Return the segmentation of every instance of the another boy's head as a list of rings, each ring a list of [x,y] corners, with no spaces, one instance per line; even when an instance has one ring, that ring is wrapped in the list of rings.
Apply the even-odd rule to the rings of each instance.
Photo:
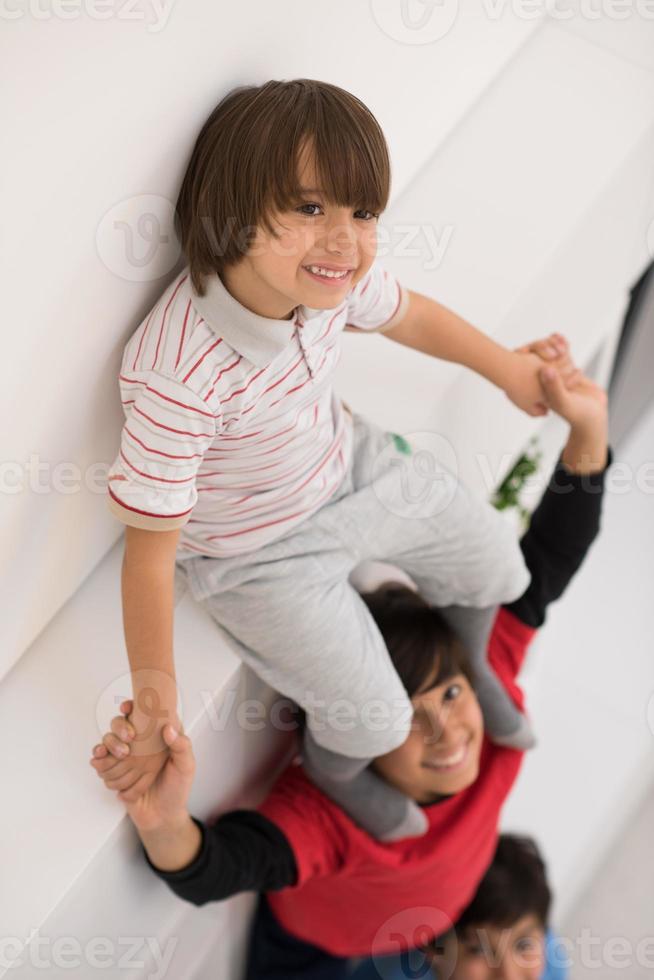
[[[438,611],[411,589],[395,582],[386,582],[374,591],[362,595],[383,637],[396,670],[414,704],[414,718],[411,733],[400,747],[376,759],[372,764],[381,776],[420,803],[431,803],[441,797],[459,792],[472,784],[477,779],[484,730],[481,710],[472,683],[471,673],[465,651]]]
[[[289,81],[271,80],[260,86],[243,86],[230,91],[211,113],[198,136],[176,204],[177,229],[195,290],[203,296],[205,276],[216,272],[233,295],[261,315],[277,319],[287,318],[297,304],[320,309],[336,308],[349,290],[367,273],[376,253],[376,218],[386,207],[390,191],[390,162],[385,138],[373,114],[353,95],[333,84],[302,78]],[[309,273],[307,266],[346,269],[346,275],[327,277]]]
[[[434,974],[440,980],[537,980],[544,972],[546,961],[545,938],[549,923],[551,896],[544,863],[534,841],[528,838],[501,834],[494,858],[473,899],[457,922],[455,929],[439,942],[443,952],[433,955]]]

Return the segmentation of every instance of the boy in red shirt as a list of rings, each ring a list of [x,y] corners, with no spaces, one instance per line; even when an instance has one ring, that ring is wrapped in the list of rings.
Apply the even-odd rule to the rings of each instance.
[[[481,709],[470,680],[465,652],[437,612],[408,587],[389,582],[365,597],[415,707],[413,730],[403,745],[374,761],[376,772],[423,806],[429,825],[426,835],[384,843],[366,833],[308,779],[299,764],[288,767],[258,811],[233,811],[209,826],[189,814],[186,806],[194,774],[192,747],[187,736],[164,729],[171,757],[154,787],[126,808],[140,835],[148,864],[180,897],[199,905],[251,889],[265,893],[255,925],[248,979],[344,977],[348,957],[390,954],[417,947],[449,930],[470,901],[495,852],[500,811],[517,776],[524,753],[496,745],[485,736]],[[489,660],[515,705],[523,711],[523,695],[515,681],[532,637],[544,620],[547,603],[559,597],[580,565],[599,529],[604,478],[611,456],[607,441],[606,394],[583,376],[571,391],[548,366],[540,374],[548,405],[571,424],[569,437],[559,462],[520,546],[532,579],[523,597],[498,610],[489,647]],[[92,763],[109,788],[121,789],[121,762],[107,754]],[[129,725],[119,716],[102,742],[112,754],[129,748]]]

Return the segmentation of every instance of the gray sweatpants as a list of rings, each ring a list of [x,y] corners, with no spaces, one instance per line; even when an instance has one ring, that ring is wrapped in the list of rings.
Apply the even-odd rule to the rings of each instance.
[[[187,574],[190,591],[233,640],[244,661],[272,687],[303,707],[314,741],[331,751],[354,758],[374,757],[392,750],[404,742],[411,724],[411,703],[392,663],[380,632],[364,601],[347,577],[362,560],[387,561],[405,571],[431,605],[486,607],[518,598],[530,581],[514,531],[490,504],[469,492],[424,446],[411,445],[353,412],[353,449],[349,468],[338,490],[318,511],[282,537],[252,553],[224,558],[196,556],[177,561]]]

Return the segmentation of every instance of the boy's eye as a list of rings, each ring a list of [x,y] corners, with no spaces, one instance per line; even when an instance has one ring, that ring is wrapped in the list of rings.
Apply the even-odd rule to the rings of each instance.
[[[448,701],[454,700],[460,695],[462,688],[460,684],[451,684],[446,690],[443,697],[443,700]]]
[[[310,203],[299,206],[296,210],[308,216],[315,216],[314,213],[307,214],[307,212],[301,209],[308,208],[320,208],[320,205]]]
[[[516,950],[523,953],[534,952],[538,947],[538,943],[533,937],[523,937],[516,942],[515,947]]]
[[[321,209],[321,206],[315,203],[306,203],[296,208],[297,211],[309,217],[317,216],[316,212],[308,212],[302,209],[309,208],[316,208]],[[354,214],[364,214],[369,216],[369,217],[362,219],[368,221],[378,218],[380,214],[369,211],[366,209],[361,209]]]

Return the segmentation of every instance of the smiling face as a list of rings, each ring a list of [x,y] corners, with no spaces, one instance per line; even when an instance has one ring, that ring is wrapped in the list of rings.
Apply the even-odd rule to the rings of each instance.
[[[259,224],[242,261],[223,270],[223,280],[228,290],[247,308],[260,315],[276,319],[289,318],[297,305],[320,309],[335,309],[354,285],[359,282],[371,267],[377,250],[377,214],[360,206],[339,206],[329,201],[320,186],[320,181],[308,140],[299,155],[298,182],[301,190],[291,205],[283,210],[272,209],[269,216],[274,235]]]
[[[439,797],[457,793],[469,787],[477,778],[484,730],[481,710],[475,693],[468,679],[462,674],[457,674],[412,698],[414,714],[411,732],[403,744],[393,751],[375,759],[373,767],[381,776],[418,802],[424,804],[435,802]]]
[[[458,937],[452,932],[443,940],[443,952],[433,957],[435,973],[440,980],[538,980],[545,970],[545,933],[542,925],[535,914],[527,914],[518,919],[512,926],[503,928],[495,925],[467,925]]]

